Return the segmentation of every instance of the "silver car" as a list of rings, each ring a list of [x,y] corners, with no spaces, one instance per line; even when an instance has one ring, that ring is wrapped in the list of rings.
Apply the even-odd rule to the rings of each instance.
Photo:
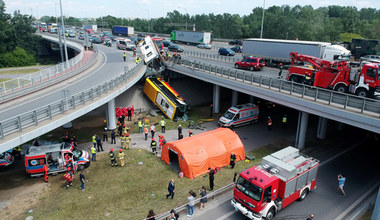
[[[364,61],[376,63],[380,63],[380,56],[378,55],[366,55],[366,56],[359,58],[363,61]]]
[[[210,44],[202,43],[196,46],[199,48],[202,49],[211,49],[212,47],[212,45]]]

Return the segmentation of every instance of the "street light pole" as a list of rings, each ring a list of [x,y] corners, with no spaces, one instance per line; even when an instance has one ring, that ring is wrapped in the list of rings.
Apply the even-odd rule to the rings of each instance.
[[[263,11],[262,16],[261,31],[260,38],[264,37],[263,36],[263,30],[264,18],[265,4],[265,0],[263,2]]]
[[[185,13],[186,25],[185,23],[186,27],[185,25],[187,31],[187,9],[186,8],[178,7],[179,8],[185,10],[186,15]]]
[[[63,1],[59,0],[60,4],[61,19],[62,27],[63,36],[64,42],[65,58],[66,61],[68,61],[68,57],[67,48],[66,41],[65,30],[64,21],[62,9],[62,2]]]

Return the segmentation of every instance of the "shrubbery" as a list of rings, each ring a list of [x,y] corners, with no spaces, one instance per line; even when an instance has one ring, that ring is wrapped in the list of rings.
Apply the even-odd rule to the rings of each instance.
[[[28,53],[23,49],[19,47],[16,47],[13,51],[9,52],[7,52],[4,54],[0,55],[0,67],[7,67],[26,66],[35,64],[35,57],[31,54]]]

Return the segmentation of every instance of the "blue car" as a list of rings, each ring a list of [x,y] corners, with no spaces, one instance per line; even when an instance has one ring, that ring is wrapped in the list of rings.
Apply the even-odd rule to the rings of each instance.
[[[236,55],[235,54],[235,52],[228,48],[220,48],[218,52],[219,55],[232,56]]]

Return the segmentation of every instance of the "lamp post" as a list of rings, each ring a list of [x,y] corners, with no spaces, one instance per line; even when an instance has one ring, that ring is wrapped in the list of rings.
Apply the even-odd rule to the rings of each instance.
[[[182,7],[177,7],[180,9],[186,10],[185,11],[186,14],[185,15],[186,21],[186,25],[185,23],[186,27],[186,31],[187,29],[187,9]]]
[[[143,9],[147,12],[148,16],[148,34],[150,31],[150,13],[148,9]]]
[[[62,2],[63,1],[59,0],[60,4],[61,19],[62,27],[63,36],[64,42],[64,48],[65,56],[65,60],[68,61],[68,57],[67,48],[66,41],[65,30],[64,21],[62,9]]]
[[[265,4],[265,0],[263,2],[263,11],[262,16],[261,31],[260,38],[264,37],[263,36],[263,30],[264,18]]]
[[[61,33],[60,28],[58,25],[58,21],[56,7],[58,3],[59,2],[55,2],[55,12],[56,20],[57,28],[57,32],[59,40],[60,53],[61,57],[61,63],[65,62],[64,61],[64,55],[62,45]]]

